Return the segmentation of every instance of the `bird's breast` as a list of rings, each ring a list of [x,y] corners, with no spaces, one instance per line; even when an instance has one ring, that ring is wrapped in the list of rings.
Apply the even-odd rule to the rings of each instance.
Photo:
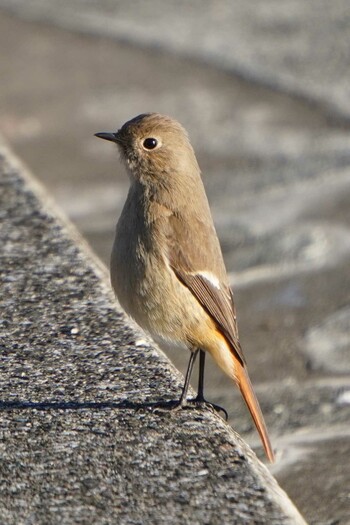
[[[143,328],[155,336],[175,342],[184,343],[189,347],[189,335],[195,331],[197,326],[207,323],[208,317],[192,294],[178,279],[169,266],[164,255],[166,248],[156,226],[144,228],[144,224],[133,225],[126,223],[123,213],[117,225],[116,235],[111,258],[111,279],[114,290],[119,301],[124,310]]]

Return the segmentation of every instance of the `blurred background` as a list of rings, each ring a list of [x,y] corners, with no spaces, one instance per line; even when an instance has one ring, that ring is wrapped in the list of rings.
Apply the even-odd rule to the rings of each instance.
[[[114,130],[140,112],[157,111],[176,117],[187,129],[198,157],[236,299],[240,332],[250,371],[277,453],[277,461],[271,470],[311,524],[330,525],[350,523],[350,286],[350,12],[348,0],[264,0],[190,0],[153,0],[126,2],[114,0],[0,0],[0,133],[47,188],[107,265],[116,223],[129,186],[115,148],[93,137],[95,132]],[[214,366],[207,364],[206,397],[228,409],[231,424],[261,454],[259,440],[238,393]],[[188,356],[169,351],[168,355],[183,372],[186,367]]]

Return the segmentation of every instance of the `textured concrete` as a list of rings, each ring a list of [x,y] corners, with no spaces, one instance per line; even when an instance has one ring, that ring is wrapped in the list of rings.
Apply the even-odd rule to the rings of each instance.
[[[163,355],[145,337],[129,324],[114,303],[103,270],[74,230],[63,219],[45,194],[2,147],[0,168],[1,252],[0,296],[1,326],[1,395],[0,410],[1,453],[0,476],[0,522],[4,524],[147,523],[212,524],[235,523],[283,524],[305,523],[285,494],[244,442],[217,416],[205,409],[184,411],[174,414],[156,414],[149,409],[156,400],[175,398],[179,394],[181,378]]]

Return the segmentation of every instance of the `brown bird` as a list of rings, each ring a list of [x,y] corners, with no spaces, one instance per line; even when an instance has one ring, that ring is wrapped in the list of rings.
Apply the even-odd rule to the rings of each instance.
[[[218,239],[195,155],[186,132],[178,122],[166,116],[154,113],[140,115],[125,123],[116,133],[96,133],[97,137],[114,142],[118,145],[131,182],[129,192],[117,226],[111,261],[111,278],[113,287],[120,303],[127,313],[133,317],[140,326],[157,338],[186,347],[191,353],[183,390],[177,408],[186,405],[189,382],[196,356],[200,353],[200,369],[197,401],[204,401],[203,387],[205,352],[209,352],[217,364],[238,386],[248,407],[270,461],[275,459],[261,410],[250,381],[238,336],[235,308]]]

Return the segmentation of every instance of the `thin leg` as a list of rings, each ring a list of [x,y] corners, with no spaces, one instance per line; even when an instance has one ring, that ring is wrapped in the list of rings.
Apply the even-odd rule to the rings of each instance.
[[[187,402],[187,395],[194,364],[199,351],[200,353],[199,373],[198,388],[198,392],[196,398],[189,400],[189,403],[193,405],[197,404],[205,405],[216,411],[222,411],[227,422],[228,416],[225,409],[215,404],[207,402],[204,397],[204,374],[206,353],[201,349],[197,349],[191,352],[190,358],[185,378],[185,381],[180,398],[176,404],[172,403],[172,406],[165,406],[161,403],[154,405],[152,410],[162,411],[160,412],[169,411],[176,411],[186,406]]]
[[[173,411],[177,411],[187,405],[187,395],[191,376],[193,369],[194,364],[199,351],[199,349],[195,350],[190,352],[190,358],[187,370],[186,372],[185,381],[179,401],[174,404],[173,401],[169,406],[169,403],[163,404],[165,403],[157,403],[153,406],[152,410],[162,412]]]
[[[206,353],[202,350],[200,350],[199,372],[198,383],[198,388],[196,400],[199,401],[204,401],[204,375],[205,363]]]
[[[187,397],[188,390],[191,376],[193,369],[194,364],[199,351],[199,349],[194,350],[196,351],[191,352],[190,358],[185,378],[185,382],[184,385],[178,405],[180,407],[182,407],[186,405]],[[201,352],[202,354],[202,349]]]
[[[198,389],[196,398],[192,400],[192,403],[205,404],[213,409],[218,412],[221,411],[223,412],[225,420],[227,421],[228,417],[227,411],[223,407],[206,401],[204,397],[204,376],[205,364],[206,352],[201,349],[200,350],[199,375],[198,382]]]

